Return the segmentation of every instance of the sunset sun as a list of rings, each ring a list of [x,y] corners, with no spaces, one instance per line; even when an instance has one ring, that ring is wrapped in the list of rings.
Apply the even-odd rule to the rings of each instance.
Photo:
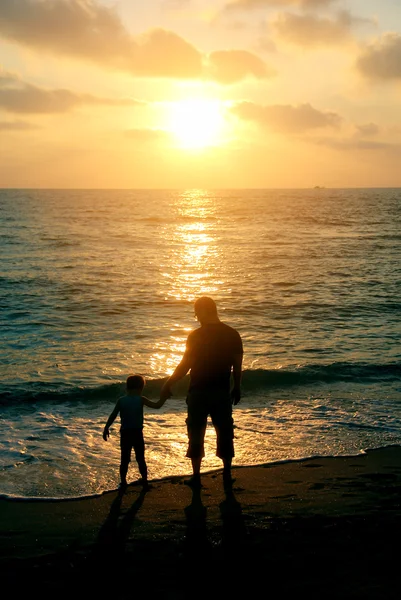
[[[200,99],[189,99],[172,103],[170,107],[169,122],[169,128],[173,135],[176,139],[180,147],[190,149],[200,149],[221,144],[223,140],[223,135],[225,126],[225,122],[223,112],[223,106],[218,100]]]

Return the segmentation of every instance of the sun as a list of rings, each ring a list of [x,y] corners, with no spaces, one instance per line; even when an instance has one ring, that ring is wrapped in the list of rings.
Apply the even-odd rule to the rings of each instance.
[[[223,104],[219,100],[209,99],[187,99],[170,103],[169,128],[181,148],[192,149],[201,149],[219,145],[224,142],[223,137],[225,127],[224,110]]]

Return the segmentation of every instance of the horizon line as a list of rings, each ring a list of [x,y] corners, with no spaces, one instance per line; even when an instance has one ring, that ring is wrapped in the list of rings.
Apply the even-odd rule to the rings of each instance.
[[[101,188],[93,187],[5,187],[0,187],[0,191],[30,190],[55,191],[171,191],[194,190],[223,191],[236,190],[299,190],[314,190],[318,191],[327,190],[341,190],[352,189],[356,190],[363,189],[401,189],[401,185],[397,186],[326,186],[272,187],[207,187],[201,186],[163,187],[120,187],[122,188],[108,187]]]

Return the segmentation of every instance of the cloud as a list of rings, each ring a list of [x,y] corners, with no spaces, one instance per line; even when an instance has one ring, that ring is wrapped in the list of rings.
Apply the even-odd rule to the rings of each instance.
[[[94,0],[3,0],[0,4],[0,34],[10,40],[33,48],[85,59],[98,63],[105,67],[134,73],[161,76],[192,77],[201,73],[201,55],[195,48],[173,33],[158,28],[135,40],[124,26],[115,10],[101,5]]]
[[[173,32],[159,28],[153,29],[137,37],[132,36],[122,22],[116,10],[100,4],[95,0],[0,0],[0,35],[9,40],[35,49],[92,61],[104,68],[126,72],[136,76],[147,77],[160,77],[184,79],[210,79],[221,83],[237,81],[249,75],[262,76],[263,68],[255,66],[260,59],[250,54],[248,62],[243,60],[237,72],[228,58],[226,67],[231,69],[231,76],[225,76],[219,68],[215,68],[213,54],[207,57],[181,37]],[[210,64],[212,68],[205,68],[205,63]],[[249,64],[249,72],[245,67]]]
[[[27,131],[36,129],[40,128],[38,126],[22,121],[6,122],[8,121],[0,121],[0,131],[6,131],[10,132],[14,131],[18,132],[19,131]]]
[[[13,113],[25,113],[29,114],[50,113],[60,113],[67,112],[81,105],[130,106],[144,103],[133,99],[117,99],[103,98],[85,94],[77,94],[65,89],[61,89],[49,90],[32,85],[21,80],[15,74],[4,72],[0,72],[0,109]]]
[[[327,6],[338,1],[336,0],[232,0],[225,5],[224,10],[227,11],[260,9],[263,8],[275,8],[298,7],[304,9],[309,9],[318,8],[322,6]]]
[[[272,25],[281,37],[295,44],[305,47],[309,47],[321,45],[338,45],[351,36],[351,29],[354,24],[364,22],[364,20],[353,16],[349,11],[340,11],[335,18],[318,17],[311,14],[299,15],[288,13],[282,13]]]
[[[338,127],[341,122],[341,118],[338,114],[331,112],[323,112],[314,108],[309,104],[304,104],[296,106],[286,105],[270,105],[266,106],[260,105],[250,102],[240,102],[231,109],[234,114],[242,120],[251,121],[280,133],[300,133],[315,129],[330,127]]]
[[[401,79],[401,35],[397,33],[387,33],[365,49],[357,61],[357,67],[364,76],[371,79],[382,80],[392,80]]]
[[[154,29],[149,32],[139,37],[137,41],[131,40],[132,47],[129,56],[123,57],[127,61],[125,65],[125,70],[129,71],[136,75],[163,77],[180,78],[185,79],[200,78],[202,74],[202,54],[182,38],[172,32],[162,29]]]
[[[206,69],[207,77],[225,84],[231,84],[243,79],[250,75],[260,79],[268,77],[272,77],[276,72],[272,69],[267,67],[263,61],[252,53],[245,51],[238,51],[232,50],[230,51],[219,51],[211,53],[208,57],[206,63]]]
[[[346,151],[356,151],[354,150],[369,151],[386,150],[398,154],[401,152],[401,144],[368,140],[346,139],[339,140],[323,138],[314,141],[317,145],[326,147],[337,150]]]
[[[369,123],[365,124],[359,125],[354,126],[356,127],[356,135],[362,137],[372,137],[377,135],[380,133],[380,129],[378,125],[374,123]]]
[[[127,52],[130,47],[130,39],[117,14],[112,10],[98,4],[92,0],[3,0],[0,4],[0,31],[3,36],[11,40],[42,49],[65,51],[70,54],[75,54],[101,57],[105,60],[110,59],[110,53],[114,56],[119,54],[123,48]]]

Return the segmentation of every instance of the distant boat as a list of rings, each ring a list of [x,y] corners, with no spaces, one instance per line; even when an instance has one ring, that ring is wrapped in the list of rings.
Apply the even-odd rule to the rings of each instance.
[[[317,185],[313,188],[316,189],[325,189],[325,186],[321,186]]]

